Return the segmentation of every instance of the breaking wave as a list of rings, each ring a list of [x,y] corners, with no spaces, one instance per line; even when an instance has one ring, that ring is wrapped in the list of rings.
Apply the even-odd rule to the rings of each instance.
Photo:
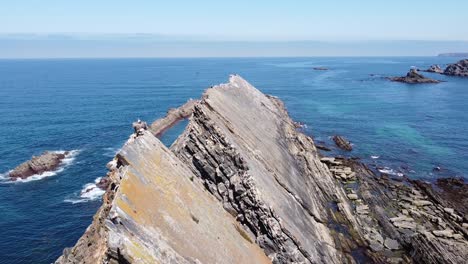
[[[113,158],[120,150],[120,148],[107,147],[109,148],[104,148],[104,153],[102,155],[104,156]]]
[[[73,199],[65,199],[64,202],[72,203],[73,204],[86,202],[95,200],[100,199],[105,192],[105,190],[100,189],[97,185],[101,179],[101,177],[95,179],[94,183],[89,183],[83,186],[83,189],[80,191],[79,198]]]
[[[381,173],[382,173],[386,174],[391,175],[402,177],[404,176],[404,174],[400,172],[398,172],[390,168],[386,167],[382,168],[377,170]]]

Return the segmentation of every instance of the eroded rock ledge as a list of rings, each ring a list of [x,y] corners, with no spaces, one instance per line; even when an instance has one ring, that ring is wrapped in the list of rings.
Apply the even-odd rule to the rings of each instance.
[[[385,177],[378,177],[360,163],[332,158],[321,158],[312,139],[297,131],[283,104],[278,98],[265,95],[238,76],[231,76],[229,83],[216,86],[207,90],[199,101],[190,106],[189,124],[169,150],[154,135],[156,131],[141,131],[133,135],[109,165],[109,185],[102,205],[91,225],[73,248],[66,250],[56,263],[326,263],[391,262],[459,263],[467,257],[466,227],[457,208],[445,212],[455,216],[440,217],[438,206],[434,209],[430,206],[439,204],[421,188],[409,181],[405,184],[398,182],[389,184]],[[435,220],[445,224],[446,229],[426,226],[432,218],[424,217],[424,213],[431,214]],[[153,129],[165,129],[176,119],[184,118],[175,113],[176,118],[156,123]],[[432,213],[420,209],[430,208]]]

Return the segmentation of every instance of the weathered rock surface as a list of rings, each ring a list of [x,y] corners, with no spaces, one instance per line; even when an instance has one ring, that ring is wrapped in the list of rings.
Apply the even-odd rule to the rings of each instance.
[[[59,167],[63,159],[65,159],[68,153],[69,152],[45,152],[38,156],[33,156],[32,159],[21,164],[9,173],[9,177],[13,180],[21,179],[25,179],[29,177],[34,175],[41,174],[48,171],[53,171]]]
[[[74,248],[65,250],[63,254],[56,263],[216,263],[220,261],[227,263],[269,263],[270,261],[244,230],[213,196],[206,192],[202,184],[193,180],[195,176],[176,156],[148,131],[144,131],[141,135],[128,141],[116,157],[118,166],[108,175],[112,182],[105,196],[103,205],[96,215],[93,222]]]
[[[466,60],[461,60],[456,63],[448,65],[444,72],[445,75],[458,76],[464,77],[468,77],[468,59],[464,59]]]
[[[402,77],[390,77],[389,80],[396,82],[401,82],[411,84],[433,83],[439,83],[440,81],[428,78],[427,78],[422,75],[415,69],[411,69],[407,74],[406,76]]]
[[[434,73],[440,73],[440,74],[444,72],[444,70],[438,65],[432,65],[426,70],[424,71]]]
[[[353,148],[351,143],[345,138],[342,136],[340,136],[336,135],[332,138],[336,145],[340,148],[347,151],[352,151]]]
[[[378,176],[362,164],[352,160],[341,160],[342,164],[351,167],[359,182],[358,186],[349,184],[344,186],[355,188],[356,192],[361,195],[362,199],[357,201],[356,211],[359,216],[358,220],[372,249],[377,249],[385,250],[379,244],[392,251],[391,255],[382,251],[383,256],[396,256],[406,263],[465,263],[468,255],[467,229],[462,226],[468,219],[464,220],[461,215],[467,214],[463,207],[454,209],[446,207],[448,204],[440,190],[436,191],[429,185],[419,186],[420,182],[407,179],[403,181],[395,181],[384,175]],[[467,201],[468,193],[460,193],[459,199]],[[374,238],[376,233],[382,236],[385,240]],[[383,257],[384,262],[390,262],[391,258]]]
[[[108,167],[108,185],[103,204],[95,216],[93,222],[73,248],[65,250],[56,263],[336,263],[461,263],[468,258],[467,235],[468,221],[454,203],[443,203],[434,195],[412,182],[393,181],[385,176],[379,177],[359,162],[342,158],[320,157],[312,139],[299,132],[278,98],[265,95],[238,76],[231,76],[229,83],[209,88],[193,106],[188,125],[169,150],[154,135],[154,131],[136,131]],[[167,127],[170,122],[163,122],[155,128]]]
[[[300,262],[307,263],[341,263],[349,258],[339,244],[335,242],[335,232],[328,226],[331,216],[330,203],[341,203],[344,219],[348,222],[355,222],[344,191],[339,187],[331,173],[320,161],[312,139],[296,131],[294,123],[289,117],[281,101],[274,97],[266,96],[238,76],[232,76],[229,83],[220,85],[206,91],[201,102],[195,106],[194,113],[186,130],[171,147],[179,158],[191,166],[192,171],[203,180],[205,185],[223,204],[254,236],[256,241],[275,262],[282,263]]]

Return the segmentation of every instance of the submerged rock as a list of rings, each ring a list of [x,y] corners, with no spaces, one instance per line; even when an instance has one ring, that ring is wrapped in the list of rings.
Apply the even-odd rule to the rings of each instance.
[[[61,165],[63,158],[64,160],[69,152],[47,152],[47,151],[42,154],[38,156],[33,156],[31,160],[25,162],[18,166],[12,171],[9,173],[9,177],[14,181],[18,179],[25,179],[31,176],[43,174],[44,172],[53,171],[57,169]]]
[[[448,65],[444,72],[445,75],[458,76],[464,77],[468,77],[468,59],[464,59],[466,60],[461,60],[456,63]]]
[[[424,77],[422,74],[418,73],[418,69],[411,69],[407,74],[406,76],[402,77],[390,77],[389,80],[396,82],[401,82],[411,84],[433,83],[439,83],[440,81]]]
[[[342,136],[335,135],[334,137],[333,135],[333,140],[338,147],[344,150],[348,151],[352,151],[353,148],[351,143],[345,138]]]
[[[329,68],[323,67],[314,67],[313,69],[317,71],[325,71],[329,70]]]

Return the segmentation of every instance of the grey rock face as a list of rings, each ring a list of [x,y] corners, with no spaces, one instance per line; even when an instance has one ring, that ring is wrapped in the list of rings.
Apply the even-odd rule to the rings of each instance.
[[[270,260],[229,213],[224,209],[222,205],[209,194],[199,182],[190,180],[191,177],[195,177],[188,167],[183,163],[153,135],[148,131],[143,131],[139,136],[132,136],[117,155],[118,166],[109,173],[109,178],[112,182],[104,197],[103,205],[96,215],[93,222],[74,248],[66,250],[57,263],[209,263],[216,263],[220,260],[227,263],[270,263]]]
[[[464,77],[468,77],[468,59],[464,59],[466,60],[460,60],[459,62],[452,64],[448,65],[444,72],[445,75],[458,76]]]
[[[238,220],[254,235],[259,244],[276,263],[300,262],[305,263],[340,263],[346,259],[345,255],[335,243],[333,233],[327,226],[327,221],[330,217],[328,207],[333,200],[343,204],[343,212],[348,211],[349,222],[355,221],[350,211],[345,193],[335,181],[331,173],[320,161],[312,140],[304,135],[296,131],[294,122],[290,119],[281,101],[273,97],[266,96],[238,76],[232,76],[228,84],[223,84],[207,90],[200,103],[194,107],[194,111],[187,128],[171,148],[184,163],[191,164],[192,171],[199,177],[210,192],[225,203],[229,203],[236,211]],[[242,109],[249,109],[248,113]]]

